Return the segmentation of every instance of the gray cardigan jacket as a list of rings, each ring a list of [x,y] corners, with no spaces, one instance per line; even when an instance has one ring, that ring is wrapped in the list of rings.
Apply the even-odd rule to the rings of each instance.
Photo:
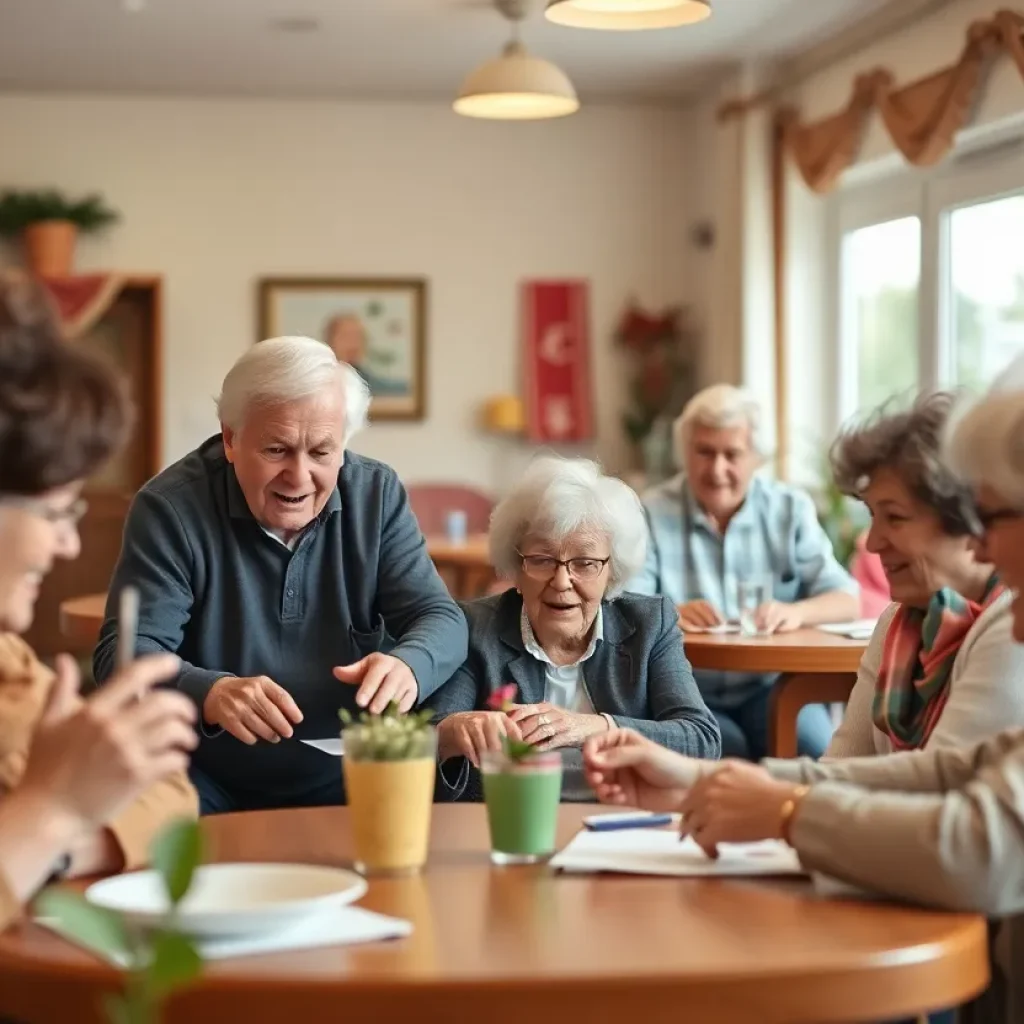
[[[825,762],[768,760],[762,763],[774,777],[813,785],[793,822],[791,840],[804,866],[872,891],[946,909],[976,911],[1001,920],[993,943],[994,969],[992,989],[960,1015],[962,1020],[1020,1024],[1024,1015],[1024,730],[1009,730],[965,750],[938,749]]]
[[[609,714],[619,726],[631,728],[666,747],[689,756],[714,759],[720,756],[721,740],[718,724],[700,696],[684,651],[677,610],[668,598],[627,594],[603,603],[603,637],[591,658],[583,663],[583,682],[596,712]],[[524,649],[520,623],[523,600],[513,588],[505,593],[462,604],[469,628],[469,653],[465,664],[423,705],[435,711],[439,720],[454,713],[486,708],[487,697],[502,685],[512,682],[518,687],[517,703],[540,703],[545,697],[545,666]],[[469,798],[478,794],[478,779],[471,780],[467,761],[458,758],[459,765],[446,764],[439,793]],[[567,751],[562,755],[569,766],[580,759],[579,751]]]

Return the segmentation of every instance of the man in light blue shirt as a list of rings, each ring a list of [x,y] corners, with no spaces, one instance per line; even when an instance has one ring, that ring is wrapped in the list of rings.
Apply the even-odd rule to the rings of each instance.
[[[739,618],[738,583],[762,581],[771,592],[756,612],[757,626],[765,632],[785,632],[826,622],[855,618],[858,613],[858,586],[838,563],[809,496],[798,489],[754,475],[765,458],[758,436],[760,409],[748,393],[725,384],[700,391],[688,404],[674,426],[677,457],[685,471],[643,495],[651,538],[645,568],[627,587],[638,593],[668,595],[679,607],[683,630],[699,632]],[[694,673],[703,698],[718,720],[722,731],[723,755],[757,760],[766,755],[768,706],[773,676],[699,670]],[[828,745],[832,728],[826,709],[821,704],[804,707],[798,718],[799,753],[819,757]]]

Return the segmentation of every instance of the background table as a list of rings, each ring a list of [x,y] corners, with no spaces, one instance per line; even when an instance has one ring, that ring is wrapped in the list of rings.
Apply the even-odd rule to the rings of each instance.
[[[60,631],[74,653],[91,651],[96,645],[104,618],[107,595],[104,592],[65,600],[59,605]]]
[[[735,634],[685,633],[685,650],[694,668],[767,674],[781,673],[773,688],[768,747],[770,755],[778,757],[795,757],[797,753],[796,717],[800,709],[810,703],[844,703],[848,700],[867,641],[840,637],[814,629],[804,629],[789,633],[766,636],[746,636]]]
[[[483,595],[496,577],[489,561],[488,534],[472,534],[464,542],[456,543],[443,536],[427,536],[426,541],[428,553],[453,596],[461,600],[468,600]]]
[[[988,982],[985,921],[978,916],[938,913],[886,904],[829,901],[816,897],[808,883],[554,875],[548,868],[494,868],[488,863],[485,812],[479,805],[437,805],[435,811],[430,865],[422,877],[371,881],[364,907],[413,920],[413,936],[393,943],[281,953],[212,964],[198,989],[178,997],[165,1024],[222,1024],[229,1019],[254,1024],[287,1021],[417,1022],[486,1021],[490,1024],[642,1021],[646,1024],[788,1022],[868,1021],[912,1016],[928,1008],[967,1000]],[[37,925],[26,924],[0,937],[0,1011],[30,1024],[65,1020],[90,1024],[96,989],[114,983],[113,972]],[[347,864],[352,856],[347,810],[334,808],[226,815],[203,820],[213,859]],[[561,810],[560,839],[567,842],[591,807],[566,805]]]

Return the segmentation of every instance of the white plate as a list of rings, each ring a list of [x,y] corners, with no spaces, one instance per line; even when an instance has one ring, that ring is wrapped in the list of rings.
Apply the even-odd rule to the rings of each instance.
[[[306,916],[331,907],[338,907],[355,902],[367,892],[367,882],[354,872],[333,867],[292,864],[205,864],[197,869],[190,891],[179,906],[179,928],[195,937],[220,937],[259,933],[287,926]],[[127,922],[143,928],[159,926],[168,908],[163,886],[157,871],[147,870],[117,876],[95,883],[86,890],[85,897],[90,903],[120,913]]]

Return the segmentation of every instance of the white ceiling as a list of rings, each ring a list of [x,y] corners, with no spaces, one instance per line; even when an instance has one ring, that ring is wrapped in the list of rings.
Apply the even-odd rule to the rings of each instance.
[[[469,69],[498,52],[508,35],[507,26],[486,0],[0,0],[0,89],[135,92],[196,95],[359,98],[450,98]],[[532,0],[533,11],[523,27],[522,37],[529,49],[560,64],[572,78],[583,100],[659,100],[685,98],[742,59],[776,60],[821,41],[902,0],[715,0],[713,18],[697,26],[653,32],[608,33],[562,28],[543,21],[541,0]],[[282,17],[316,19],[320,28],[311,32],[282,32],[269,26]],[[137,14],[125,11],[133,2],[143,6]]]

